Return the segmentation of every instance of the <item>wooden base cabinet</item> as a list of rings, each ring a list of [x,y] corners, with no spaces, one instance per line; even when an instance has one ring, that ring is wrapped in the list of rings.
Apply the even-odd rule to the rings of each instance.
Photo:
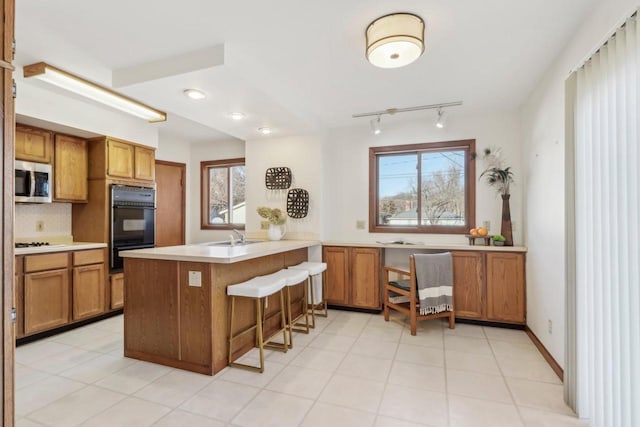
[[[367,309],[381,309],[381,294],[380,271],[381,249],[377,248],[347,247],[324,246],[323,251],[323,258],[327,265],[326,279],[327,283],[327,304]]]
[[[25,308],[24,321],[25,335],[42,331],[66,324],[69,320],[69,273],[67,269],[56,270],[25,274],[24,280],[24,304]]]
[[[72,297],[73,303],[73,320],[79,320],[99,315],[105,312],[105,300],[106,284],[105,261],[106,255],[104,249],[95,249],[93,250],[79,251],[73,253],[73,293]]]
[[[453,251],[454,285],[454,306],[458,318],[517,324],[526,324],[525,279],[525,253],[477,251]]]
[[[110,281],[111,285],[110,290],[110,305],[111,309],[118,309],[124,306],[124,273],[118,273],[110,276]]]

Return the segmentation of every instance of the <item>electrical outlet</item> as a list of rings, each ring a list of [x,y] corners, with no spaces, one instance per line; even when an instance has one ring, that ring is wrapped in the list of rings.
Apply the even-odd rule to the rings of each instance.
[[[202,286],[201,281],[201,272],[199,271],[189,271],[189,286],[196,287],[200,287]]]
[[[488,230],[490,230],[491,227],[489,226],[491,225],[490,221],[486,220],[488,221],[483,221],[483,227],[487,229]]]
[[[365,224],[366,224],[364,220],[357,220],[356,223],[356,229],[363,230],[365,229]]]
[[[44,230],[44,221],[37,221],[36,224],[36,231],[39,232],[43,232]]]
[[[548,319],[548,333],[551,334],[552,334],[552,320],[550,319]]]
[[[261,230],[268,230],[269,228],[269,221],[262,221],[261,220],[260,225]]]

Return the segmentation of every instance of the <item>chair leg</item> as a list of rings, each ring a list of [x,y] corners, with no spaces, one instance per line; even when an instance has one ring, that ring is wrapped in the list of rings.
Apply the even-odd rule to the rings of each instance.
[[[315,300],[313,284],[312,276],[308,276],[308,286],[310,290],[311,302],[311,315],[312,317],[311,328],[315,328]]]
[[[385,285],[383,293],[384,309],[384,319],[385,321],[389,321],[390,312],[388,304],[389,298],[389,291],[387,287]]]
[[[328,316],[328,308],[326,296],[327,295],[326,284],[326,269],[325,271],[321,273],[322,287],[322,298],[321,302],[322,308],[323,313],[319,313],[319,316],[327,318]]]
[[[233,339],[233,322],[235,307],[235,298],[233,295],[231,298],[230,316],[229,321],[229,337],[228,358],[228,362],[230,365],[233,361],[232,359],[232,355],[233,345],[232,347]]]
[[[293,331],[293,327],[291,307],[291,301],[290,288],[288,285],[286,288],[286,300],[288,319],[289,339],[288,348],[292,349],[293,345],[293,337],[292,335]],[[285,343],[286,345],[286,341],[285,339]],[[284,306],[283,309],[284,311]]]
[[[263,334],[262,315],[261,311],[263,310],[261,306],[262,302],[260,298],[256,298],[256,315],[257,329],[256,331],[259,351],[260,359],[260,363],[259,372],[263,374],[264,368],[264,355]]]
[[[454,329],[455,327],[455,312],[453,311],[451,311],[449,317],[449,329]]]
[[[286,353],[289,347],[289,345],[287,342],[286,324],[285,313],[285,309],[284,294],[282,288],[280,291],[281,319],[281,325],[283,329],[284,351]]]
[[[417,311],[416,302],[414,298],[410,303],[410,326],[411,336],[415,336],[417,332],[417,314],[416,309]]]

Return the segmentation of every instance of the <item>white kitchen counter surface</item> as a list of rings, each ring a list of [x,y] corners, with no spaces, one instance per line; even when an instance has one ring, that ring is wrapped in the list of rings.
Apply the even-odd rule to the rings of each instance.
[[[74,243],[62,244],[54,244],[47,246],[20,248],[14,248],[14,255],[23,255],[38,254],[56,252],[72,251],[81,250],[103,248],[108,246],[104,243],[78,242],[72,242]]]
[[[527,252],[527,246],[485,246],[479,238],[475,245],[463,244],[433,243],[412,243],[398,244],[371,242],[355,242],[333,241],[324,241],[321,243],[325,246],[367,247],[394,249],[420,249],[443,250],[466,251],[484,251],[507,252]]]
[[[209,246],[197,244],[133,250],[120,252],[120,255],[125,258],[135,258],[168,260],[213,263],[233,263],[288,251],[322,245],[320,241],[306,240],[281,240],[279,241],[267,241],[238,246],[228,247],[222,246]]]

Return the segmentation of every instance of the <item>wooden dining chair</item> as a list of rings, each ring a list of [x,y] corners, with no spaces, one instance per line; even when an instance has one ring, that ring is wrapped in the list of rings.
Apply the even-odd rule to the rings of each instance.
[[[448,317],[450,330],[455,328],[455,312],[452,305],[452,310],[431,314],[421,315],[419,305],[418,286],[416,274],[416,263],[415,256],[411,254],[410,258],[409,271],[400,268],[388,266],[384,266],[385,281],[383,299],[384,297],[384,317],[385,321],[389,321],[390,310],[395,310],[408,316],[410,320],[410,327],[411,335],[416,335],[417,325],[417,321]],[[389,277],[391,273],[395,273],[404,279],[397,278],[393,280]],[[428,257],[421,262],[429,262]]]

